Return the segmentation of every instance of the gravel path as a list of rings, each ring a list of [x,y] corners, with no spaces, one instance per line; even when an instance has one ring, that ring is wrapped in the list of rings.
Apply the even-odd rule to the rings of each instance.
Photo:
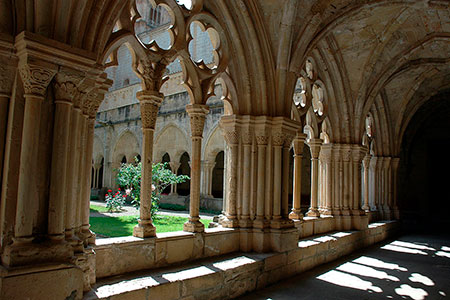
[[[92,212],[90,214],[91,217],[111,217],[126,216],[130,216],[139,215],[139,211],[133,206],[126,205],[125,207],[124,205],[121,212],[108,213]],[[164,215],[184,217],[189,217],[189,211],[174,211],[161,209],[158,211],[158,215]],[[200,213],[200,218],[205,219],[212,220],[214,215],[212,214]],[[106,202],[91,200],[90,203],[94,205],[106,207]]]

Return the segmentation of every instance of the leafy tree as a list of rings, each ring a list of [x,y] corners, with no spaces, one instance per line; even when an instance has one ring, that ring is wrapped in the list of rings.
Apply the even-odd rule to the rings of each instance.
[[[155,216],[158,210],[162,191],[171,184],[175,184],[182,183],[190,179],[188,175],[175,175],[168,167],[168,163],[157,163],[152,165],[152,203],[151,212],[152,218]],[[136,164],[126,163],[122,164],[118,171],[116,178],[118,185],[124,188],[127,194],[131,196],[133,205],[138,209],[140,206],[141,180],[141,172],[142,164],[135,158]]]

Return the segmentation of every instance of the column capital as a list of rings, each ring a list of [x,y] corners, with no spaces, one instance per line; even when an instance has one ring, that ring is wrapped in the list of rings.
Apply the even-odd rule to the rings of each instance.
[[[173,172],[175,173],[178,169],[180,167],[181,163],[177,162],[169,162],[169,165],[172,171]]]
[[[303,152],[304,144],[306,140],[307,136],[306,134],[299,132],[298,131],[296,135],[293,139],[293,142],[292,142],[295,156],[302,156]]]
[[[396,169],[397,169],[399,165],[400,159],[399,157],[392,157],[391,161],[392,163],[393,168]]]
[[[361,163],[365,156],[366,156],[367,150],[365,147],[358,145],[353,145],[351,151],[352,155],[352,159],[354,163]]]
[[[382,167],[386,169],[388,169],[390,167],[391,161],[391,157],[383,157],[383,163]]]
[[[331,163],[333,153],[332,150],[332,145],[330,144],[323,144],[321,147],[320,152],[320,156],[322,160],[326,163]]]
[[[320,149],[322,145],[323,141],[322,139],[313,138],[308,141],[308,144],[310,148],[311,154],[312,159],[316,159],[319,157]]]
[[[82,81],[85,75],[84,73],[66,68],[60,71],[55,75],[55,79],[54,84],[56,101],[72,103],[73,99],[80,96],[80,92],[78,89],[78,87]]]
[[[46,91],[48,86],[56,73],[55,69],[47,66],[43,66],[36,64],[30,64],[26,63],[19,66],[19,73],[21,77],[23,84],[24,90],[26,95],[32,95],[40,97],[44,97]]]
[[[352,152],[351,145],[344,144],[346,145],[341,145],[342,160],[345,162],[349,162],[351,159]]]
[[[204,129],[204,125],[206,117],[206,115],[209,111],[209,109],[207,105],[195,104],[190,104],[186,106],[186,110],[190,117],[191,132],[191,136],[194,138],[202,138],[202,136]]]

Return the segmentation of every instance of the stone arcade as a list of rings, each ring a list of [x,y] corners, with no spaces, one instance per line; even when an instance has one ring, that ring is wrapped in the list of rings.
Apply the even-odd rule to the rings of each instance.
[[[425,183],[433,191],[447,182],[434,174],[439,164],[448,165],[449,126],[450,50],[450,2],[442,0],[399,1],[313,0],[193,0],[189,8],[173,0],[153,0],[169,12],[171,44],[164,50],[156,42],[140,41],[135,29],[140,17],[135,0],[0,1],[0,165],[1,199],[0,230],[1,256],[0,299],[228,299],[298,273],[384,239],[396,232],[400,220],[412,226],[448,226],[448,216],[435,210],[448,212],[449,202],[424,188]],[[140,216],[132,237],[96,240],[89,228],[89,206],[96,113],[112,83],[104,70],[116,61],[118,49],[124,44],[131,50],[133,69],[142,82],[136,97],[139,101],[142,127],[142,194]],[[157,235],[150,214],[151,168],[158,111],[164,99],[162,88],[167,66],[177,59],[180,63],[190,102],[185,108],[190,120],[190,216],[182,232]],[[210,108],[208,104],[220,80],[224,114],[220,122],[227,148],[224,215],[219,228],[205,229],[199,220],[201,163],[205,123]],[[189,49],[192,38],[191,24],[196,24],[212,38],[214,63],[210,64],[194,59]],[[302,158],[306,148],[311,154],[311,180],[309,208],[304,217],[302,210]],[[195,268],[183,266],[207,258],[209,262]],[[319,241],[309,242],[306,237],[326,233]],[[429,157],[429,165],[423,162],[423,155]],[[431,156],[441,154],[438,161]]]

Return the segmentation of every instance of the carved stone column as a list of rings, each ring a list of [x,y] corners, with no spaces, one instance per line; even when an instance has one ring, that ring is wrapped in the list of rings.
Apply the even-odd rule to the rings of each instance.
[[[41,106],[48,86],[56,72],[51,68],[28,64],[24,64],[19,67],[20,76],[22,80],[25,93],[25,104],[20,165],[19,183],[17,199],[16,218],[14,244],[31,243],[33,236],[33,213],[37,210],[38,196],[36,189],[36,164],[38,157],[40,124]]]
[[[274,172],[273,177],[273,213],[272,218],[275,223],[277,220],[281,219],[281,199],[282,177],[282,147],[284,143],[284,137],[282,132],[272,132],[273,158],[273,168]]]
[[[370,211],[369,200],[369,172],[371,156],[368,154],[366,154],[363,160],[364,174],[364,179],[363,177],[364,185],[364,203],[362,207],[362,208],[366,213]]]
[[[320,215],[318,209],[318,171],[319,173],[318,164],[318,159],[320,151],[320,148],[322,144],[322,139],[312,139],[308,142],[311,152],[311,202],[310,207],[306,215],[309,217],[319,217]]]
[[[361,200],[362,190],[361,169],[362,165],[362,161],[366,153],[366,149],[358,145],[354,145],[352,148],[352,162],[353,172],[352,170],[353,184],[352,186],[353,190],[353,195],[352,200],[353,198],[352,209],[352,215],[360,216],[365,213],[361,210],[361,206],[362,198]]]
[[[240,221],[240,227],[247,228],[245,227],[250,227],[251,223],[250,216],[251,188],[252,171],[251,168],[251,151],[253,140],[254,135],[252,126],[250,124],[246,124],[242,130],[241,134],[242,138],[243,152],[243,160],[242,191],[242,215]]]
[[[353,191],[352,187],[353,183],[351,179],[351,175],[352,171],[351,166],[351,150],[350,145],[342,145],[341,148],[342,154],[343,176],[343,184],[341,188],[342,189],[343,199],[342,215],[346,216],[350,215],[350,205],[352,205]]]
[[[267,170],[266,167],[266,156],[267,146],[269,138],[269,134],[265,130],[265,128],[258,128],[255,134],[257,145],[257,180],[256,187],[257,185],[256,202],[256,217],[254,223],[254,227],[259,228],[263,228],[265,225],[264,219],[265,211],[265,201],[266,203],[265,194],[265,190],[266,178],[265,174]]]
[[[134,227],[133,235],[142,238],[156,236],[156,229],[152,222],[151,216],[152,176],[153,139],[158,110],[163,99],[163,95],[157,92],[145,91],[137,92],[137,97],[140,103],[143,137],[142,148],[142,166],[141,189],[140,215],[139,224]]]
[[[321,146],[321,152],[320,152],[324,173],[322,181],[322,185],[324,186],[323,193],[323,206],[322,215],[332,215],[332,178],[333,174],[331,160],[332,162],[332,146],[329,144],[325,144]]]
[[[4,152],[5,150],[6,136],[8,117],[8,112],[11,90],[12,83],[14,76],[14,72],[12,67],[4,66],[8,64],[8,61],[0,59],[0,188],[2,184],[3,168]]]
[[[169,164],[171,169],[174,174],[177,174],[178,168],[179,168],[181,164],[177,162],[170,162]],[[172,184],[171,187],[171,191],[170,195],[177,195],[177,184]]]
[[[184,231],[193,232],[204,232],[204,225],[200,221],[199,213],[200,197],[200,186],[201,164],[201,151],[202,137],[206,115],[209,111],[207,105],[194,104],[185,106],[190,118],[192,147],[191,170],[190,193],[190,216],[188,221],[183,226]]]
[[[48,232],[49,236],[52,240],[62,242],[65,237],[65,226],[64,213],[66,198],[66,172],[69,144],[70,122],[70,115],[72,107],[72,100],[76,91],[76,85],[80,79],[72,77],[60,72],[56,77],[55,90],[55,114],[53,136],[52,163],[49,201],[48,226]]]
[[[371,211],[376,211],[377,209],[377,157],[371,156],[370,160],[369,169],[370,173],[369,177],[370,187],[369,185],[370,193],[370,197],[369,206]]]
[[[397,157],[393,157],[391,162],[392,170],[392,183],[393,187],[392,196],[392,205],[394,216],[392,216],[396,219],[400,219],[400,214],[398,204],[397,194],[398,188],[397,186],[398,182],[398,169],[400,160],[401,159]]]
[[[343,198],[342,193],[342,189],[341,189],[343,182],[343,171],[341,157],[341,145],[337,144],[333,144],[333,157],[332,155],[333,162],[333,201],[333,216],[337,216],[341,215],[342,209]]]
[[[388,220],[392,219],[392,213],[391,209],[392,209],[390,201],[391,191],[391,175],[390,177],[391,171],[390,167],[391,163],[391,157],[384,157],[383,160],[382,172],[383,180],[383,196],[382,196],[384,200],[383,204],[384,218]]]
[[[294,139],[293,143],[294,155],[293,193],[293,207],[291,212],[289,216],[290,219],[295,219],[299,220],[303,219],[303,215],[301,211],[301,181],[302,167],[303,151],[304,143],[306,139],[307,135],[299,132]]]

